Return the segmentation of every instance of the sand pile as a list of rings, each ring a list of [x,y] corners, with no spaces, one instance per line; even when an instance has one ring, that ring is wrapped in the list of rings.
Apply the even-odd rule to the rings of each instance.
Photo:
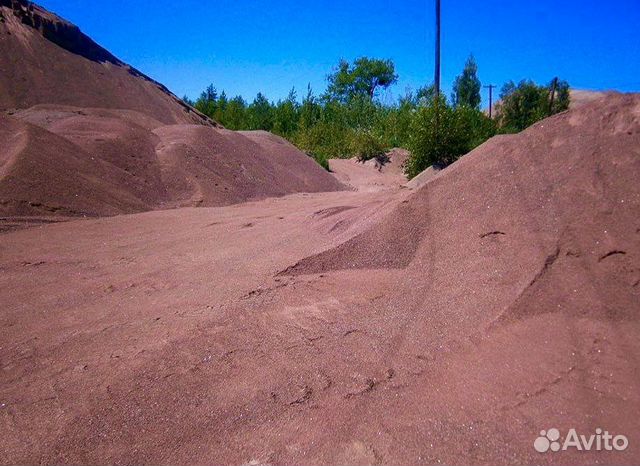
[[[614,250],[631,249],[637,240],[640,186],[637,181],[640,173],[640,98],[636,95],[613,95],[545,120],[517,135],[494,137],[450,167],[439,172],[410,199],[398,207],[387,220],[346,244],[301,262],[295,268],[299,273],[370,267],[369,244],[376,244],[383,256],[395,257],[388,266],[403,267],[425,260],[432,249],[444,257],[459,258],[463,252],[455,251],[464,245],[473,258],[483,254],[486,245],[497,244],[507,245],[526,261],[531,256],[548,256],[559,247],[565,252],[577,250],[595,260]],[[425,231],[414,241],[392,241],[419,225],[425,224]],[[626,254],[617,254],[623,260]]]
[[[63,106],[40,105],[0,119],[0,130],[11,143],[2,150],[3,163],[0,178],[0,213],[6,216],[104,216],[183,206],[218,206],[298,192],[317,192],[345,189],[334,177],[316,164],[313,160],[279,137],[265,134],[249,135],[203,125],[176,125],[164,126],[152,118],[131,110],[94,109]]]
[[[541,457],[529,446],[536,432],[547,426],[590,432],[603,425],[635,438],[640,432],[629,406],[639,406],[637,342],[640,322],[640,95],[614,95],[542,121],[516,136],[494,138],[438,174],[376,226],[337,247],[305,259],[283,272],[282,276],[335,272],[374,285],[381,280],[392,283],[377,301],[349,308],[349,312],[363,317],[351,325],[376,343],[374,358],[363,355],[333,373],[370,372],[373,380],[384,380],[384,367],[394,369],[393,388],[386,389],[366,406],[371,415],[359,419],[360,426],[383,416],[386,432],[402,433],[403,443],[410,449],[400,454],[375,439],[375,426],[367,436],[380,455],[405,462],[424,453],[434,461],[471,463],[536,462]],[[562,460],[567,463],[598,462],[598,452],[581,455],[566,453]],[[606,461],[629,462],[634,454],[630,451]],[[356,346],[343,349],[345,355],[366,351]],[[420,442],[433,441],[434,450],[421,448]],[[356,415],[348,406],[345,418]]]
[[[320,192],[346,189],[333,176],[321,168],[316,162],[280,137],[266,133],[243,133],[192,125],[167,126],[156,129],[154,133],[160,140],[157,151],[163,183],[167,188],[172,204],[180,206],[217,206],[298,192]]]
[[[590,316],[609,320],[637,319],[640,290],[640,97],[636,95],[614,95],[542,121],[518,135],[494,138],[435,176],[379,224],[335,248],[303,260],[288,270],[288,274],[317,273],[343,269],[402,268],[406,271],[398,296],[390,299],[411,302],[415,311],[448,314],[447,320],[469,330],[487,328],[498,323],[551,313],[563,316]]]
[[[166,124],[183,123],[214,124],[210,120],[182,102],[162,85],[121,61],[81,32],[78,27],[26,0],[0,0],[0,12],[4,19],[0,24],[0,109],[24,109],[39,104],[52,104],[134,110],[153,117]]]
[[[159,211],[43,226],[3,235],[0,269],[4,294],[0,356],[6,376],[0,385],[5,425],[0,448],[12,463],[448,464],[636,464],[639,394],[640,202],[639,196],[640,96],[619,95],[552,117],[513,137],[493,139],[415,190],[322,193],[270,199],[224,207]],[[576,451],[540,454],[532,447],[541,430],[553,427],[589,436],[598,428],[629,437],[629,447],[624,451]],[[198,142],[170,134],[173,126],[154,129],[156,139],[197,147]],[[218,134],[212,144],[224,145],[225,132]],[[79,133],[74,144],[88,144]],[[172,158],[169,145],[161,157]]]
[[[114,215],[119,213],[140,211],[149,208],[144,202],[122,187],[121,183],[132,179],[125,171],[97,157],[71,141],[29,123],[0,115],[0,138],[4,142],[0,154],[0,215],[58,215],[67,216],[90,215]]]
[[[0,25],[0,107],[6,114],[0,121],[0,131],[14,142],[0,148],[3,163],[0,178],[0,216],[103,216],[182,206],[215,206],[292,193],[340,190],[345,188],[307,156],[280,138],[265,133],[245,134],[227,131],[180,101],[164,87],[119,60],[82,33],[77,27],[29,2],[3,0],[0,5],[3,20]]]

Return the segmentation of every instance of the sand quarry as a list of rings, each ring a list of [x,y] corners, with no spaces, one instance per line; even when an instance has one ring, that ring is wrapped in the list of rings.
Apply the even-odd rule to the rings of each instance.
[[[0,1],[0,464],[633,464],[640,454],[640,95],[606,93],[582,99],[577,107],[538,123],[519,134],[493,138],[443,171],[428,171],[408,185],[400,168],[407,153],[396,149],[383,169],[349,160],[331,160],[332,174],[282,139],[265,132],[235,134],[183,104],[159,84],[115,58],[66,21],[22,1]],[[541,430],[553,427],[590,434],[598,427],[629,437],[627,450],[538,454],[532,445]]]

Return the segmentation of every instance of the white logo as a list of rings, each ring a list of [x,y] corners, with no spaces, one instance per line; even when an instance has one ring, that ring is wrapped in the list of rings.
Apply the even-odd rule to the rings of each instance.
[[[560,449],[560,444],[557,440],[560,438],[560,434],[559,430],[555,428],[552,428],[547,431],[544,430],[540,431],[540,436],[536,439],[534,443],[534,447],[538,452],[542,453],[546,452],[550,449],[555,452]]]
[[[629,443],[627,437],[623,435],[612,435],[608,431],[597,428],[594,434],[588,435],[579,435],[574,428],[569,430],[563,442],[560,441],[560,431],[554,427],[550,429],[540,431],[540,436],[536,438],[533,446],[537,452],[544,453],[550,450],[553,452],[564,451],[570,448],[574,448],[580,451],[587,451],[594,450],[599,451],[603,450],[612,451],[610,450],[622,451],[626,449]]]

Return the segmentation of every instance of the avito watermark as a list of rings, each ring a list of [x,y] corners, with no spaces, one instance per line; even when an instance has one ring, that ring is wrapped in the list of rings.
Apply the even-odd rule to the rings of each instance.
[[[599,428],[595,429],[595,433],[587,435],[578,433],[573,427],[569,430],[562,441],[560,431],[556,428],[540,431],[540,435],[534,442],[534,447],[539,453],[565,451],[572,448],[581,451],[624,451],[628,446],[629,442],[627,437],[621,434],[615,435],[611,434],[606,430]]]

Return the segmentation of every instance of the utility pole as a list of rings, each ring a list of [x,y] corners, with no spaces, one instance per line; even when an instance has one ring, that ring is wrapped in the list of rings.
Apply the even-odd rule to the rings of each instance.
[[[557,86],[558,79],[556,76],[552,81],[550,94],[548,115],[550,116],[552,114],[555,95]]]
[[[436,4],[436,27],[435,50],[435,68],[434,85],[435,95],[436,99],[439,99],[440,93],[440,79],[441,75],[440,70],[440,51],[441,45],[440,41],[441,35],[441,0],[435,0]]]
[[[484,86],[482,87],[490,89],[489,90],[489,117],[491,120],[492,116],[492,108],[493,100],[492,96],[493,92],[493,89],[497,87],[496,85],[490,84],[491,85]]]
[[[434,83],[435,113],[435,137],[437,141],[439,138],[439,118],[440,88],[440,79],[441,75],[440,70],[440,47],[441,27],[441,23],[440,19],[441,15],[441,4],[440,0],[435,0],[436,14],[436,27],[435,50],[435,60]]]

